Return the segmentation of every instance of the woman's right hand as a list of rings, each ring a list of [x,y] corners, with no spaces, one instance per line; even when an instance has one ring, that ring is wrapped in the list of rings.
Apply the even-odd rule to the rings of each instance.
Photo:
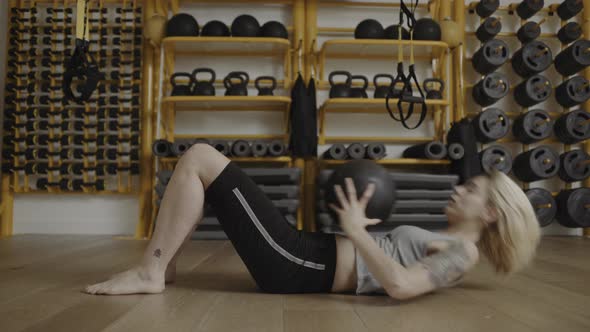
[[[341,228],[347,233],[356,231],[358,229],[364,229],[369,225],[376,225],[382,221],[379,219],[371,219],[367,218],[365,213],[367,205],[375,191],[375,184],[370,182],[360,199],[357,199],[357,195],[353,180],[350,178],[346,178],[345,181],[348,198],[347,198],[340,185],[335,185],[334,189],[340,205],[340,207],[330,203],[329,206],[332,209],[338,214]]]

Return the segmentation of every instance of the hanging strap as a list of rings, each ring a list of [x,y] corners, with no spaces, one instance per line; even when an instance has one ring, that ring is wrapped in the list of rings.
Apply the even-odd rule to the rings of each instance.
[[[79,104],[83,104],[88,101],[96,88],[101,77],[96,61],[89,52],[89,32],[87,27],[88,23],[88,0],[77,0],[77,20],[75,48],[70,58],[66,60],[64,64],[65,70],[63,77],[62,86],[66,100],[73,100]],[[72,89],[72,81],[74,77],[85,84],[79,84],[80,95],[75,95]],[[81,19],[84,22],[81,24]]]
[[[410,32],[410,59],[409,74],[405,80],[401,95],[398,100],[397,107],[401,120],[403,126],[407,129],[415,129],[421,125],[425,118],[427,111],[427,107],[425,101],[425,97],[415,73],[414,55],[414,51],[412,43],[413,41],[413,29]],[[422,108],[419,120],[415,127],[408,127],[406,120],[413,114],[414,108],[414,104],[422,104]],[[420,96],[413,96],[412,85],[412,80],[416,85]],[[408,102],[408,111],[405,117],[403,115],[403,104]]]

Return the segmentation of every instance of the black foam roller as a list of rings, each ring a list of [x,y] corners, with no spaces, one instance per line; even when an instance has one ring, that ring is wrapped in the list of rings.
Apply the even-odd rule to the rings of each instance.
[[[419,144],[409,147],[403,151],[403,157],[406,158],[431,159],[437,160],[445,158],[447,153],[446,148],[442,142],[436,141],[430,142]]]

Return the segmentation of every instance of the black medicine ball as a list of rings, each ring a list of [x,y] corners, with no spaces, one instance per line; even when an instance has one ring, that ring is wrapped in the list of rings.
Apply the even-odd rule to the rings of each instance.
[[[418,40],[430,40],[437,41],[441,40],[441,31],[440,27],[438,23],[432,19],[428,18],[422,18],[417,20],[414,26],[413,31],[413,39]]]
[[[288,34],[287,30],[283,24],[279,22],[275,21],[269,21],[262,26],[260,30],[260,36],[263,37],[270,37],[288,39]]]
[[[340,207],[334,188],[337,183],[341,186],[347,198],[345,178],[349,177],[352,178],[356,189],[358,200],[361,197],[370,182],[375,183],[375,191],[367,206],[365,213],[368,218],[377,218],[386,221],[390,216],[393,211],[396,197],[395,189],[395,185],[389,172],[383,167],[371,160],[353,160],[335,168],[324,186],[326,206],[330,203]],[[329,211],[338,223],[337,215],[330,207]]]
[[[237,17],[232,23],[231,28],[231,32],[233,36],[240,37],[258,37],[260,30],[260,25],[256,18],[252,17],[254,16],[244,14]]]
[[[199,26],[196,20],[192,15],[184,13],[180,13],[175,15],[169,19],[166,25],[166,36],[199,36]]]
[[[201,36],[222,37],[226,37],[231,35],[230,30],[226,24],[222,22],[217,20],[213,20],[204,25],[201,32]]]

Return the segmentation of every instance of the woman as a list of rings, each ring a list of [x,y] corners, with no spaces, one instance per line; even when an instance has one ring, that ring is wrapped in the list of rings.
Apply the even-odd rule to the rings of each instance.
[[[365,207],[375,189],[371,184],[358,198],[351,180],[347,179],[346,188],[335,187],[341,206],[330,206],[339,214],[341,227],[347,236],[297,231],[287,223],[272,203],[250,178],[236,165],[209,145],[197,144],[189,149],[179,161],[162,200],[154,234],[140,263],[128,271],[115,275],[108,281],[86,287],[85,292],[92,294],[158,293],[164,291],[165,283],[174,281],[177,258],[183,243],[187,241],[202,218],[205,200],[211,204],[225,232],[261,290],[274,293],[346,292],[387,294],[395,299],[406,299],[441,288],[457,284],[465,273],[477,263],[480,251],[486,256],[499,273],[510,274],[526,266],[533,258],[540,236],[540,230],[534,211],[522,190],[503,173],[474,177],[464,185],[456,187],[446,210],[450,227],[444,232],[436,233],[409,226],[399,227],[386,235],[374,238],[367,233],[364,227],[381,221],[366,219]]]

